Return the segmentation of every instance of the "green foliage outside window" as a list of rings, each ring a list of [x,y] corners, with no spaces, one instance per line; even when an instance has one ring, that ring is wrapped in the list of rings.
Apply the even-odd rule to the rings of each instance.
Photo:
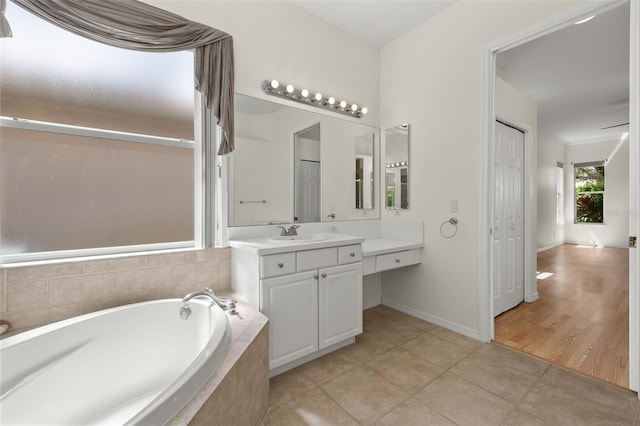
[[[604,166],[591,166],[579,167],[575,166],[576,218],[577,223],[604,223],[604,192],[605,188],[604,173]]]

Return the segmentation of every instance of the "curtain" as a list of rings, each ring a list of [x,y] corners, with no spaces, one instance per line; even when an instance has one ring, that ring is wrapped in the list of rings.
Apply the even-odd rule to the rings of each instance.
[[[229,34],[202,24],[191,21],[177,15],[135,0],[11,0],[16,4],[43,19],[68,31],[95,41],[117,47],[134,50],[164,52],[194,49],[195,88],[204,95],[207,108],[217,118],[217,123],[222,129],[222,139],[217,155],[222,155],[233,151],[233,103],[234,81],[233,40]],[[3,8],[5,0],[0,0],[0,12]]]
[[[7,20],[5,15],[6,5],[6,0],[0,0],[0,38],[7,37],[12,37],[12,32],[9,24]]]

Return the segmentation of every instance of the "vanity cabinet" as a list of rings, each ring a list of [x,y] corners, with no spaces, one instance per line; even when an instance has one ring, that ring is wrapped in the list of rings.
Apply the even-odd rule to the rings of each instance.
[[[289,368],[299,362],[309,359],[335,349],[362,332],[362,245],[358,243],[299,250],[284,251],[262,254],[234,247],[232,253],[232,285],[235,290],[257,306],[269,318],[270,330],[270,369]]]

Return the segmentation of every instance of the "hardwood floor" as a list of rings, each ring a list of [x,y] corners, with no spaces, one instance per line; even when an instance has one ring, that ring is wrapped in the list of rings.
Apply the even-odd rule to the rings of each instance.
[[[625,388],[629,388],[628,353],[629,348],[628,337],[629,294],[628,287],[628,249],[598,248],[565,244],[539,253],[537,259],[539,301],[531,303],[523,303],[495,318],[495,342],[508,346],[551,362],[609,382]],[[540,273],[552,273],[542,280]]]

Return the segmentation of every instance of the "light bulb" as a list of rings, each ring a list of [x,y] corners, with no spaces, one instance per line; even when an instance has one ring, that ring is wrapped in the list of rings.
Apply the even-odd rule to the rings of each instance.
[[[364,114],[362,115],[367,114],[368,110],[366,107],[363,107],[361,110],[361,113]]]
[[[334,105],[335,103],[335,98],[333,97],[329,97],[328,101],[329,105]]]
[[[272,80],[270,84],[273,89],[275,89],[279,87],[279,83],[278,80]]]
[[[353,104],[351,105],[351,109],[353,112],[357,111],[358,107],[357,104]]]
[[[318,101],[322,100],[322,94],[320,93],[316,93],[315,95],[315,99]]]
[[[344,109],[345,107],[346,109],[347,103],[347,102],[343,100],[342,100],[339,105],[340,105],[340,107]]]
[[[302,97],[307,98],[309,95],[309,91],[306,89],[302,89],[301,93]]]
[[[293,93],[294,91],[294,86],[290,84],[286,86],[286,89],[287,93]]]

